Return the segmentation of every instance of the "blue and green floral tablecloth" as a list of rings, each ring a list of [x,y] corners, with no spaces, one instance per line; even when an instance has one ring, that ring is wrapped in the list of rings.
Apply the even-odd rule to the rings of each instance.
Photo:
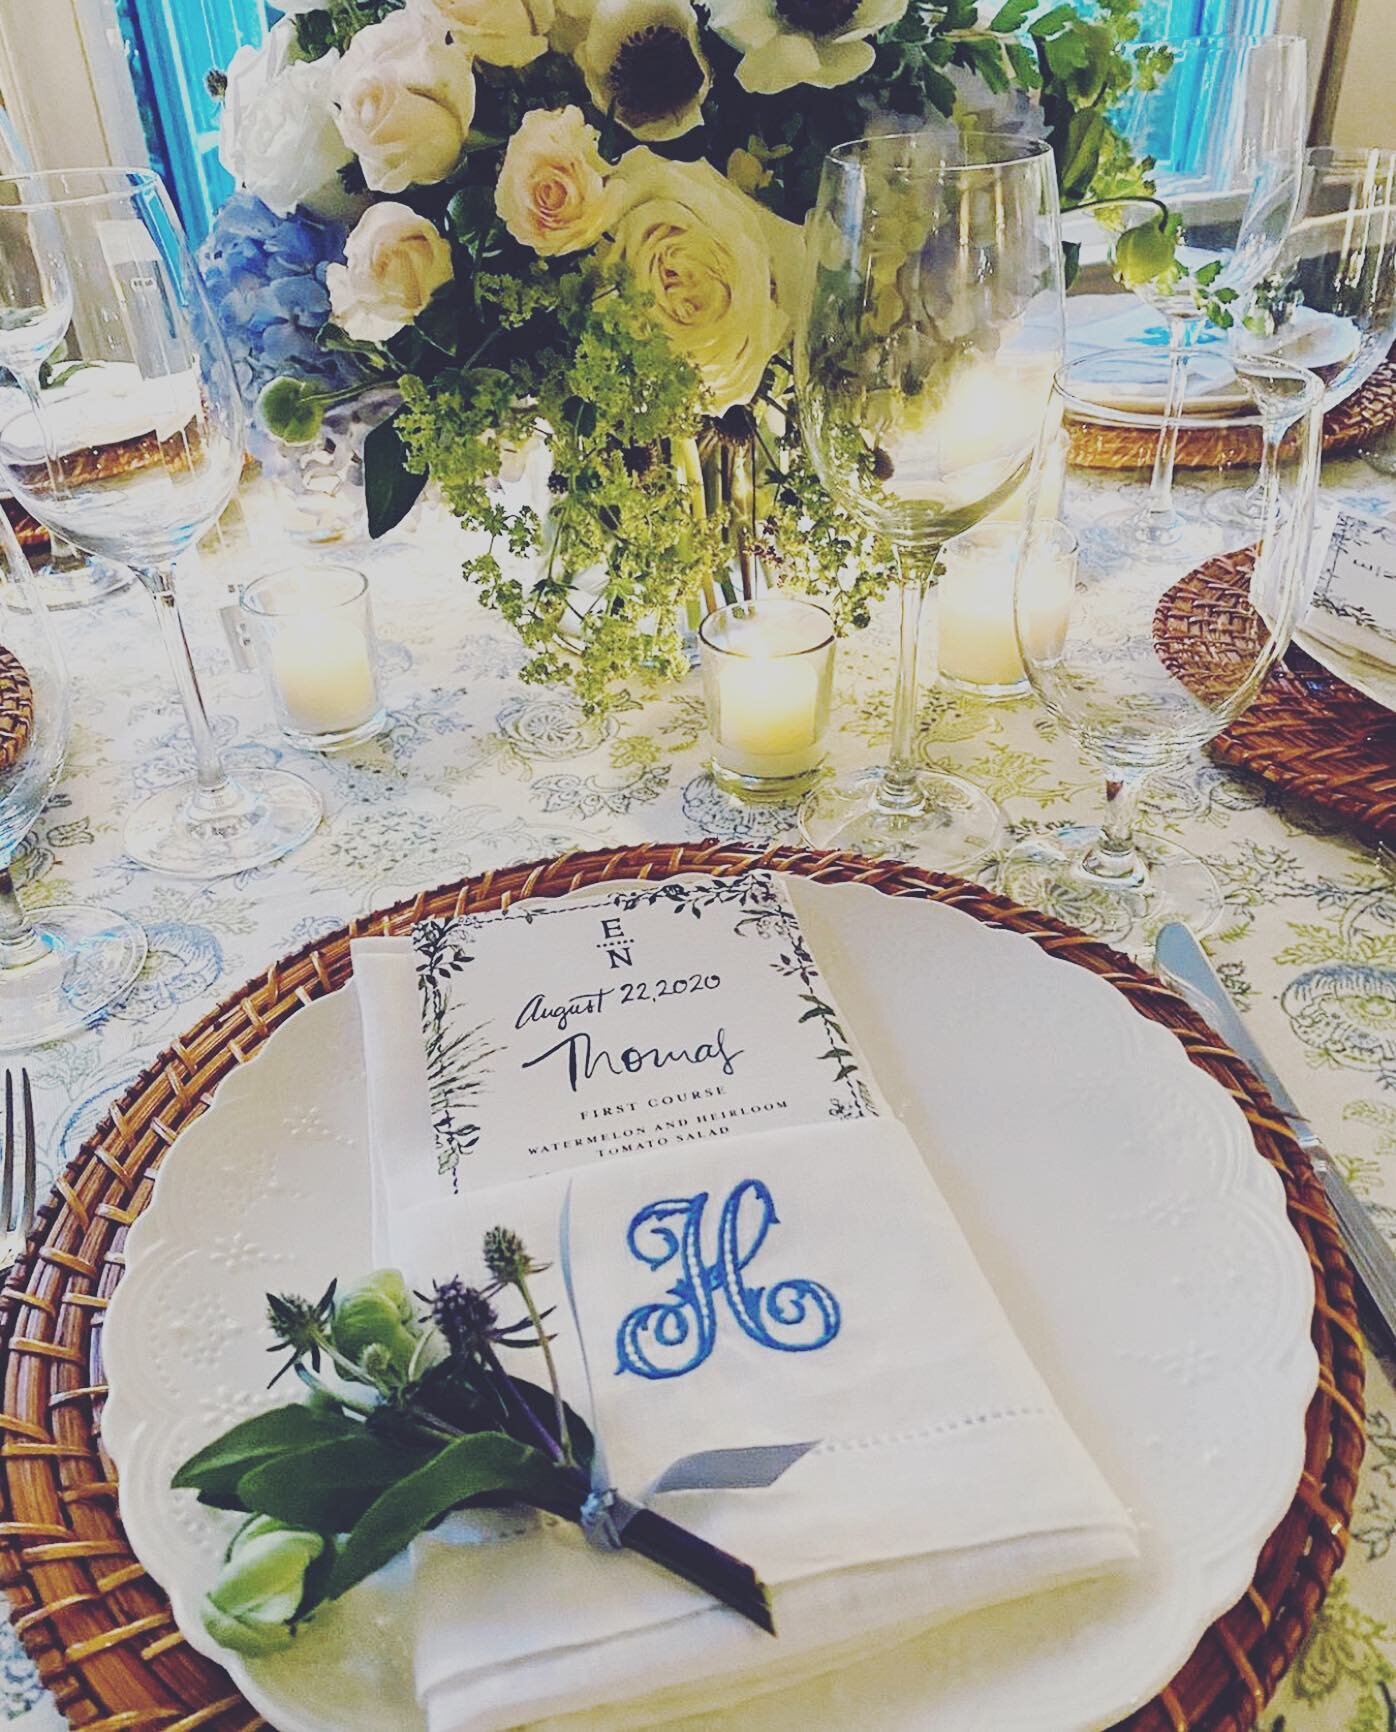
[[[590,720],[565,693],[520,684],[521,651],[502,622],[478,608],[460,580],[453,528],[429,514],[391,546],[366,555],[384,658],[391,728],[376,745],[346,759],[306,758],[279,740],[257,678],[233,671],[214,611],[230,573],[247,578],[257,561],[286,557],[271,497],[253,490],[244,503],[251,538],[235,536],[185,573],[193,635],[216,725],[236,764],[293,763],[324,792],[327,819],[308,847],[270,869],[207,886],[159,878],[122,860],[121,820],[133,800],[190,769],[188,741],[143,595],[134,590],[90,610],[57,615],[75,679],[77,720],[66,777],[22,854],[20,880],[27,898],[104,901],[145,922],[152,954],[134,993],[96,1031],[28,1054],[39,1109],[42,1165],[51,1177],[74,1151],[110,1102],[162,1046],[269,961],[363,912],[444,880],[571,847],[717,836],[763,843],[786,831],[789,813],[733,808],[705,774],[702,701],[694,679],[661,700]],[[1381,1222],[1396,1240],[1396,881],[1368,847],[1246,777],[1201,761],[1157,783],[1144,811],[1147,827],[1203,853],[1225,883],[1228,914],[1210,945],[1261,1041]],[[1313,1635],[1263,1722],[1266,1732],[1396,1732],[1396,1391],[1375,1361],[1369,1373],[1370,1442],[1354,1516],[1352,1551]],[[1018,829],[1098,811],[1099,777],[1033,702],[989,706],[932,692],[922,702],[920,750],[927,762],[959,770],[991,791]],[[891,635],[876,630],[841,649],[834,755],[849,764],[872,754],[889,727]],[[0,1637],[2,1716],[25,1732],[49,1732],[60,1723],[6,1624]],[[1370,510],[1389,507],[1396,495],[1357,462],[1329,470],[1327,486]]]

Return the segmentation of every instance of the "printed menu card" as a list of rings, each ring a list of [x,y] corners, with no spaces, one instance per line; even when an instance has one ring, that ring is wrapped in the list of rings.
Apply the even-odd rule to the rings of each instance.
[[[783,887],[768,873],[733,880],[701,878],[622,888],[582,900],[531,900],[503,911],[420,921],[413,930],[431,1122],[430,1155],[416,1156],[417,1173],[398,1175],[416,1202],[613,1156],[625,1156],[772,1129],[871,1116],[879,1111],[870,1080],[823,981]],[[377,1014],[371,978],[359,981],[366,1023]],[[411,1161],[412,1140],[400,1134],[393,1139]]]

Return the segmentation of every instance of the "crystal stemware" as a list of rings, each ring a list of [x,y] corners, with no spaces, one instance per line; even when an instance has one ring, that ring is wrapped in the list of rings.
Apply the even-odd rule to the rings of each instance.
[[[58,226],[49,211],[22,203],[21,187],[39,190],[31,175],[22,169],[17,178],[0,183],[0,299],[0,367],[10,372],[31,409],[45,386],[60,389],[66,368],[53,359],[63,343],[72,312],[72,290]],[[38,593],[50,608],[84,605],[128,586],[131,574],[106,562],[89,563],[62,537],[52,537],[49,561],[36,573]],[[4,134],[0,131],[0,157],[4,157]]]
[[[1188,403],[1181,352],[1206,336],[1209,309],[1233,319],[1259,281],[1273,268],[1296,214],[1307,116],[1307,45],[1300,36],[1197,36],[1173,43],[1138,45],[1136,54],[1156,60],[1167,54],[1172,64],[1162,76],[1125,96],[1114,119],[1133,152],[1159,163],[1179,267],[1139,282],[1133,292],[1161,318],[1175,364],[1160,382],[1157,409],[1165,418],[1166,437],[1159,442],[1150,492],[1131,508],[1135,555],[1164,558],[1183,532],[1184,517],[1172,493],[1178,431],[1191,410],[1209,411],[1202,399]],[[1122,200],[1104,207],[1099,220],[1116,234],[1117,255],[1124,257],[1138,228],[1156,228],[1163,216],[1157,205]]]
[[[826,158],[811,233],[813,261],[794,344],[800,430],[822,481],[861,525],[894,545],[900,572],[900,647],[887,763],[817,787],[801,810],[800,827],[811,844],[911,859],[944,870],[965,870],[993,850],[1001,822],[996,804],[967,781],[920,766],[916,756],[917,665],[922,607],[943,544],[1004,502],[1028,473],[1063,342],[1063,278],[1056,182],[1049,148],[1021,138],[981,134],[963,142],[923,131],[875,136],[842,146]]]
[[[28,720],[24,733],[0,734],[0,1050],[16,1050],[66,1035],[88,1024],[125,994],[143,967],[148,945],[143,929],[121,915],[86,905],[50,905],[27,912],[19,901],[12,874],[16,854],[38,818],[61,773],[68,737],[70,706],[67,679],[51,622],[8,521],[0,514],[0,656],[6,660],[0,678],[21,668],[29,689]]]
[[[1136,808],[1147,776],[1158,769],[1180,768],[1248,705],[1288,641],[1306,598],[1323,386],[1313,374],[1280,361],[1258,361],[1238,377],[1245,404],[1213,422],[1214,461],[1207,477],[1255,481],[1270,449],[1261,518],[1243,538],[1205,518],[1190,523],[1168,558],[1137,558],[1128,519],[1111,510],[1121,495],[1147,496],[1148,473],[1092,467],[1093,451],[1126,431],[1157,444],[1169,436],[1165,417],[1121,405],[1156,399],[1172,369],[1226,368],[1225,356],[1185,350],[1181,357],[1129,348],[1077,360],[1061,369],[1053,396],[1072,439],[1059,517],[1079,547],[1074,586],[1063,607],[1044,612],[1030,544],[1022,543],[1014,595],[1019,648],[1034,692],[1105,772],[1107,813],[1101,826],[1074,824],[1026,839],[1001,862],[1000,886],[1017,900],[1046,910],[1135,953],[1144,953],[1161,922],[1179,919],[1204,933],[1221,913],[1221,891],[1207,866],[1171,842],[1135,833]],[[1208,630],[1182,634],[1166,629],[1197,589],[1199,568],[1221,557],[1241,554],[1249,566],[1250,627],[1219,644]]]
[[[67,329],[70,376],[61,391],[38,392],[25,410],[0,420],[0,466],[21,504],[45,526],[92,553],[131,566],[152,596],[189,728],[195,768],[194,780],[152,793],[129,814],[125,834],[127,852],[139,863],[178,875],[209,880],[264,865],[301,844],[318,826],[322,807],[312,786],[281,769],[229,773],[209,723],[176,598],[175,561],[219,517],[236,488],[243,458],[243,416],[227,350],[164,187],[149,171],[95,169],[31,174],[0,182],[0,207],[49,237],[21,298],[33,311],[34,346]]]
[[[1284,359],[1314,371],[1325,384],[1324,408],[1331,409],[1362,386],[1396,343],[1396,150],[1343,150],[1324,145],[1306,153],[1297,216],[1275,266],[1253,291],[1245,314],[1228,333],[1240,366],[1256,358]],[[1208,515],[1245,531],[1264,515],[1264,476],[1247,489],[1224,488],[1208,497]]]

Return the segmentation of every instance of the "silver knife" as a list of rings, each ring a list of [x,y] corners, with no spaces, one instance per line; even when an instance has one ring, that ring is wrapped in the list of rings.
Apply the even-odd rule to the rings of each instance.
[[[1396,1255],[1338,1169],[1326,1149],[1254,1039],[1196,937],[1185,925],[1174,921],[1162,926],[1155,944],[1156,971],[1203,1018],[1264,1083],[1281,1115],[1285,1118],[1321,1182],[1339,1225],[1344,1243],[1359,1282],[1392,1343],[1396,1346]]]

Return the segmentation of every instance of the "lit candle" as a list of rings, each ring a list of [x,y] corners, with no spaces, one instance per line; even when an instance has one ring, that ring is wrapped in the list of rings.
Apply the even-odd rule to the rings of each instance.
[[[939,662],[941,675],[962,685],[987,689],[992,694],[1021,690],[1026,677],[1015,626],[1014,595],[1017,546],[1021,531],[1012,524],[987,524],[947,545],[939,591]],[[1048,659],[1064,642],[1070,610],[1075,570],[1074,546],[1068,533],[1055,524],[1043,524],[1035,531],[1026,556],[1023,612],[1030,651],[1035,659]]]
[[[307,621],[303,629],[288,625],[276,634],[270,644],[271,671],[288,726],[304,734],[332,734],[350,731],[367,723],[377,710],[377,691],[368,643],[356,624],[329,616]]]
[[[832,671],[832,637],[827,614],[809,603],[777,595],[719,610],[704,621],[701,636],[710,730],[714,741],[714,774],[728,791],[751,795],[791,793],[797,781],[810,778],[823,760]]]

